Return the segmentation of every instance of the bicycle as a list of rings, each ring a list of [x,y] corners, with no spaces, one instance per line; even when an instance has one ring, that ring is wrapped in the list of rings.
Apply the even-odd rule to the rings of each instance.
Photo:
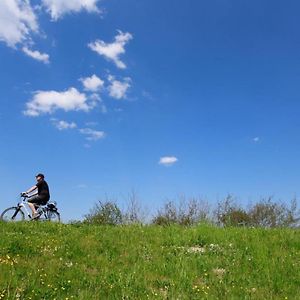
[[[32,218],[32,217],[28,209],[27,209],[26,205],[28,205],[28,200],[29,196],[22,194],[21,196],[23,199],[16,205],[18,206],[8,208],[3,211],[0,217],[0,220],[8,222],[11,221],[17,222],[18,221],[24,221],[25,219],[25,212],[26,214],[26,220],[33,221],[49,221],[60,222],[60,214],[58,211],[57,204],[54,200],[50,202],[45,205],[36,205],[37,211],[39,215],[38,217],[34,218]]]

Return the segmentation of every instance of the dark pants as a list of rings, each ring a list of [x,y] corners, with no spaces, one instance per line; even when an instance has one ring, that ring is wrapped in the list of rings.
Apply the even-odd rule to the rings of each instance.
[[[48,199],[39,195],[35,195],[31,197],[28,200],[28,202],[33,204],[36,205],[40,206],[41,205],[45,205],[48,201]]]

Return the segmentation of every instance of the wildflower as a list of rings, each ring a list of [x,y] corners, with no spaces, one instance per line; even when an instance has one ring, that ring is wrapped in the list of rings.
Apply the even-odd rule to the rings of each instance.
[[[73,263],[71,262],[66,262],[65,265],[69,268],[73,266]]]
[[[220,278],[222,278],[224,275],[226,271],[225,269],[220,268],[216,268],[212,270],[213,274]]]
[[[187,249],[187,252],[190,253],[203,253],[205,252],[205,248],[197,246],[193,246],[195,247],[191,247]]]

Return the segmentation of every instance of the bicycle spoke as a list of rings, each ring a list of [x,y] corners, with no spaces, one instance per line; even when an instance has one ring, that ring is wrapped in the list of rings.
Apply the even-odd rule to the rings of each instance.
[[[25,217],[23,211],[18,207],[13,207],[6,209],[1,215],[0,219],[3,221],[9,222],[10,221],[12,222],[23,221]]]

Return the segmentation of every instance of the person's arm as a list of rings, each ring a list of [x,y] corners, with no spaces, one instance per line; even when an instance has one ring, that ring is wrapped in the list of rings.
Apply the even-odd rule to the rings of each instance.
[[[33,186],[28,190],[24,193],[28,194],[32,192],[37,189],[37,186],[35,185]]]

